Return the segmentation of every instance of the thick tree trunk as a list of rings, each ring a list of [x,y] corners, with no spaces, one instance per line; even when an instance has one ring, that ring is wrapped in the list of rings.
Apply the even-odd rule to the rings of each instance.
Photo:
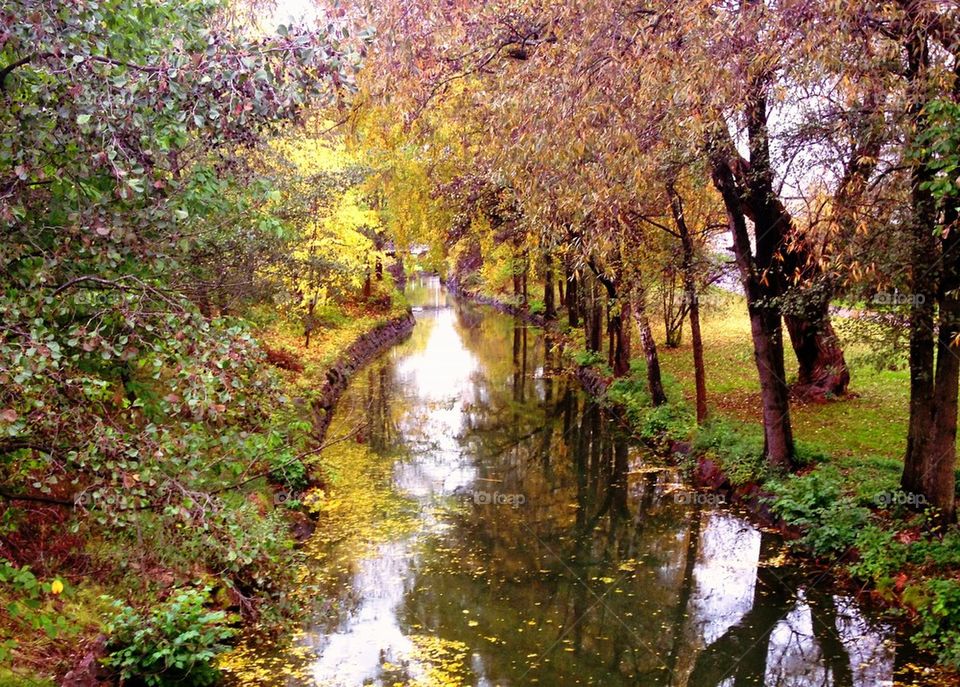
[[[693,354],[696,402],[696,415],[698,424],[704,423],[708,413],[706,380],[703,345],[699,313],[699,303],[696,287],[694,242],[684,216],[682,200],[672,184],[667,184],[667,190],[675,223],[680,237],[683,254],[682,259],[682,268],[685,300],[688,304]]]
[[[813,312],[808,308],[803,317],[787,313],[784,318],[798,363],[798,377],[794,392],[798,397],[810,400],[819,401],[844,394],[849,384],[850,376],[843,352],[828,315],[829,299],[825,299],[823,303],[816,305]]]
[[[620,312],[613,315],[610,319],[610,326],[613,339],[613,357],[611,366],[615,377],[622,377],[628,375],[630,370],[631,347],[630,326],[630,304],[628,299],[624,299],[620,307]]]
[[[936,368],[933,402],[932,436],[928,445],[923,478],[923,492],[934,507],[939,510],[942,520],[947,523],[954,521],[956,514],[956,483],[955,479],[958,396],[960,389],[960,348],[955,344],[960,332],[960,299],[955,291],[946,294],[941,300]]]
[[[747,300],[755,362],[759,374],[765,443],[765,454],[769,463],[789,468],[794,468],[794,448],[789,409],[789,390],[785,378],[781,316],[770,300],[781,294],[780,283],[773,264],[776,248],[783,243],[778,235],[772,234],[775,227],[757,225],[757,260],[753,256],[742,205],[742,196],[726,150],[714,151],[712,175],[715,185],[723,198],[733,238],[733,248]]]
[[[935,429],[934,418],[935,351],[934,336],[935,301],[939,276],[936,272],[939,266],[938,247],[933,231],[936,221],[936,201],[926,186],[931,179],[925,159],[914,161],[911,176],[911,194],[912,216],[910,226],[912,272],[909,351],[910,393],[908,435],[901,485],[905,492],[926,494],[925,482],[928,475],[928,458]],[[926,39],[916,34],[907,43],[910,81],[919,90],[921,75],[926,71],[928,60]],[[923,111],[926,103],[917,90],[917,98],[910,108],[917,131],[924,127]]]
[[[556,308],[554,286],[554,280],[553,259],[549,251],[544,254],[544,316],[547,321],[556,319]]]

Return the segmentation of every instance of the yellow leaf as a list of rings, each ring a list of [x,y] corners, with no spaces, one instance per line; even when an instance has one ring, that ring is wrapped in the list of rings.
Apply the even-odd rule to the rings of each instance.
[[[51,585],[51,593],[55,595],[59,595],[64,589],[64,585],[59,579],[55,579]]]

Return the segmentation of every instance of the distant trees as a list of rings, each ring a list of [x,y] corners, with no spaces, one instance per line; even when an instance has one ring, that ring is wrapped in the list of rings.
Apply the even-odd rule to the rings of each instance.
[[[678,176],[712,186],[712,202],[726,214],[727,231],[748,304],[769,461],[789,468],[795,463],[789,398],[823,401],[845,394],[850,372],[829,312],[835,298],[901,284],[911,292],[911,402],[904,488],[924,493],[952,519],[957,387],[951,251],[956,220],[952,125],[958,89],[958,9],[936,0],[857,3],[856,7],[823,6],[813,2],[653,2],[631,12],[605,0],[585,0],[551,7],[522,3],[513,6],[459,5],[441,10],[430,0],[385,4],[380,20],[388,31],[401,31],[409,40],[380,45],[372,58],[378,73],[390,74],[390,101],[408,113],[412,141],[427,128],[450,135],[454,120],[477,163],[515,189],[521,223],[564,262],[567,280],[582,296],[570,322],[584,318],[586,347],[597,348],[592,281],[612,306],[607,320],[615,328],[623,293],[612,265],[630,265],[630,279],[662,269],[649,230],[675,232],[687,301],[696,304],[696,279],[690,280],[693,228],[684,225],[682,194],[668,182]],[[698,418],[706,416],[706,385],[701,353],[695,353]],[[787,335],[797,361],[796,381],[790,385],[784,356]],[[610,363],[620,375],[626,368],[611,355]],[[886,254],[897,236],[908,242]],[[444,102],[459,104],[453,120]],[[643,298],[630,304],[640,314]]]

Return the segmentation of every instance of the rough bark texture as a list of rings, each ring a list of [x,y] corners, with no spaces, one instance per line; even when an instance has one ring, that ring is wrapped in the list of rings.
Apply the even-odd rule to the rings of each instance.
[[[782,245],[782,234],[777,232],[777,226],[757,223],[757,256],[753,255],[742,205],[743,191],[739,188],[728,151],[723,148],[712,151],[712,174],[714,183],[722,197],[733,237],[733,248],[747,300],[755,359],[760,381],[766,457],[772,464],[794,468],[794,448],[789,409],[789,390],[785,378],[781,319],[779,310],[770,300],[782,294],[782,279],[778,277],[775,256]]]
[[[830,302],[826,301],[817,307],[815,312],[803,317],[788,314],[784,317],[791,341],[798,363],[798,380],[792,391],[799,397],[807,400],[821,401],[844,394],[849,386],[850,375],[839,340],[826,313]]]

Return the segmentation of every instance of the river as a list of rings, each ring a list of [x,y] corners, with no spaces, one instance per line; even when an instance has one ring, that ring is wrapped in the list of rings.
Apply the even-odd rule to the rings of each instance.
[[[725,505],[685,487],[678,474],[629,441],[616,424],[570,378],[555,371],[561,355],[541,331],[493,310],[448,299],[435,279],[423,278],[409,287],[417,323],[410,339],[388,351],[354,378],[337,408],[329,436],[353,432],[382,468],[380,485],[401,500],[408,525],[350,542],[324,541],[312,545],[322,601],[310,625],[275,645],[247,647],[228,675],[234,684],[356,686],[365,685],[470,685],[478,687],[544,685],[739,687],[743,685],[869,687],[893,684],[894,671],[908,659],[897,654],[893,628],[845,595],[836,593],[825,575],[786,563],[782,541]],[[328,451],[357,450],[343,442]]]

